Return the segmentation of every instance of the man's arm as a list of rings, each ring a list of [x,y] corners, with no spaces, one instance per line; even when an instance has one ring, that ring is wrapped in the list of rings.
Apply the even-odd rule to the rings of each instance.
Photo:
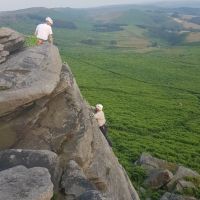
[[[53,32],[51,26],[49,26],[49,31],[48,42],[52,44],[53,44]]]
[[[53,35],[51,33],[48,38],[48,42],[52,44],[53,44]]]
[[[98,112],[94,114],[94,118],[97,120],[100,119],[100,114]]]

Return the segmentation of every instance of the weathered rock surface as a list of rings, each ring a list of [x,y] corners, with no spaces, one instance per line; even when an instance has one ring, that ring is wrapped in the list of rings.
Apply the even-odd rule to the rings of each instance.
[[[172,180],[167,184],[168,190],[170,190],[170,191],[174,189],[174,188],[178,182],[180,180],[188,177],[192,178],[190,177],[199,177],[200,179],[200,175],[196,172],[188,168],[181,166],[180,166],[176,172]]]
[[[196,189],[196,187],[192,182],[183,180],[178,180],[176,184],[175,191],[181,193],[185,192],[183,191],[189,189],[190,189],[191,192],[191,189]]]
[[[61,184],[63,189],[64,189],[66,196],[71,198],[75,199],[84,193],[91,190],[95,190],[96,189],[94,185],[87,179],[83,171],[78,165],[75,161],[71,160],[68,165],[66,170],[62,178],[62,180]]]
[[[151,170],[158,169],[168,169],[169,171],[173,171],[177,169],[179,167],[176,164],[168,162],[167,161],[156,158],[147,153],[142,153],[142,154],[140,158],[137,162],[137,164],[141,165],[142,166],[149,172],[151,172]]]
[[[174,194],[168,192],[164,194],[160,200],[196,200],[196,198],[192,197],[185,196]]]
[[[8,57],[9,53],[10,52],[6,51],[5,52],[4,45],[0,44],[0,64],[6,61]]]
[[[4,87],[4,91],[0,91],[0,116],[7,114],[14,111],[16,109],[43,97],[49,95],[53,92],[57,85],[60,80],[60,74],[62,65],[58,50],[55,46],[46,44],[48,45],[44,45],[28,49],[17,54],[16,54],[6,62],[1,65],[0,72],[0,83],[4,82],[4,85],[0,87]]]
[[[50,175],[47,169],[38,167],[28,169],[23,166],[16,166],[16,167],[5,170],[0,172],[0,200],[50,200],[53,195],[53,185],[50,178]]]
[[[1,28],[0,29],[0,64],[6,61],[9,55],[14,52],[22,48],[25,40],[25,37],[21,34],[15,31],[8,28],[3,28],[5,27]],[[1,90],[1,85],[0,87]],[[1,81],[0,83],[1,84]]]
[[[118,161],[103,135],[99,129],[95,119],[91,115],[90,107],[83,99],[72,73],[67,65],[62,65],[58,50],[55,46],[47,44],[25,50],[12,56],[12,58],[1,65],[0,70],[0,75],[8,86],[6,90],[0,90],[0,115],[1,117],[0,130],[1,139],[0,144],[1,149],[11,148],[20,149],[49,150],[55,152],[59,157],[60,165],[64,170],[68,165],[70,160],[74,160],[77,163],[86,179],[92,185],[91,190],[87,191],[82,194],[75,194],[79,199],[78,195],[83,198],[89,191],[97,189],[106,199],[115,200],[138,200],[139,198],[126,173]],[[77,180],[81,177],[77,174]],[[95,195],[90,193],[91,197]]]
[[[152,188],[153,189],[158,189],[165,185],[173,178],[173,174],[168,170],[164,170],[160,169],[162,170],[154,170],[145,181],[145,185],[148,187]]]
[[[0,27],[0,44],[4,45],[4,50],[9,52],[11,53],[22,48],[25,40],[25,37],[21,34],[9,28],[2,27],[1,29]]]
[[[11,149],[9,150],[1,151],[0,154],[0,171],[20,165],[22,165],[28,168],[39,167],[47,168],[48,169],[51,176],[52,182],[54,183],[55,187],[58,187],[58,183],[59,183],[62,171],[60,168],[59,163],[59,159],[57,155],[53,152],[46,150],[29,150],[15,149]]]

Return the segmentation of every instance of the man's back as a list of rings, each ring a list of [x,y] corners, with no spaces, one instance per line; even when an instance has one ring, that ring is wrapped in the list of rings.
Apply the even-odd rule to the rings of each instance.
[[[97,114],[96,112],[94,116],[97,121],[97,122],[100,128],[102,126],[106,123],[104,112],[102,111],[98,111]]]
[[[46,40],[44,41],[48,40],[49,36],[53,34],[51,26],[45,23],[43,24],[39,24],[36,29],[35,33],[37,38],[42,40]]]

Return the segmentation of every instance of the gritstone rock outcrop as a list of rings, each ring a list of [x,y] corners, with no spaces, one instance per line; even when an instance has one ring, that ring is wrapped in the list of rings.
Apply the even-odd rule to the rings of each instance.
[[[23,35],[17,32],[12,30],[13,29],[6,28],[2,27],[4,28],[0,28],[0,64],[6,61],[9,55],[18,50],[22,48],[24,43],[25,39]]]
[[[0,144],[0,162],[4,162],[4,167],[0,168],[2,172],[8,167],[14,167],[17,165],[23,165],[28,168],[33,167],[38,167],[47,168],[51,175],[51,179],[54,184],[54,192],[58,193],[62,190],[63,199],[85,199],[134,200],[138,200],[139,198],[126,173],[118,161],[98,127],[95,119],[92,117],[90,107],[83,99],[75,80],[67,64],[62,64],[58,49],[54,45],[45,44],[43,45],[29,48],[10,56],[8,60],[0,65],[0,83],[3,87],[0,85],[0,135],[1,139]],[[41,158],[45,158],[48,161],[43,163]],[[48,162],[51,157],[53,162]]]

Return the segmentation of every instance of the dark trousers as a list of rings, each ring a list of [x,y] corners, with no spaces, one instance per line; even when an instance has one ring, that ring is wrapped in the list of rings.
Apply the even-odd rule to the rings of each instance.
[[[101,131],[105,137],[109,145],[112,147],[112,143],[110,139],[109,139],[107,135],[108,129],[106,125],[102,125],[104,126],[99,127]]]

